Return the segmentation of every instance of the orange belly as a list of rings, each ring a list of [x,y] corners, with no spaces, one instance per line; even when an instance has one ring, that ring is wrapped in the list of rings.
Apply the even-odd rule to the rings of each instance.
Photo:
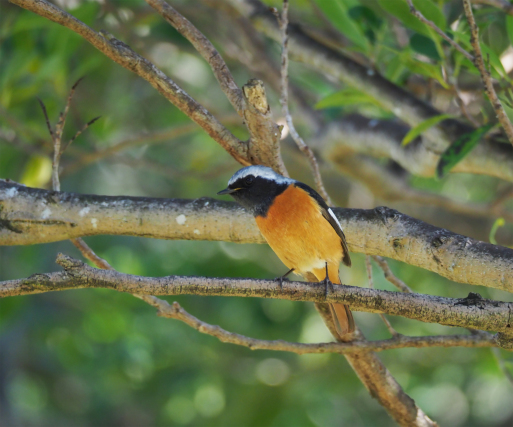
[[[322,215],[319,207],[315,201],[308,193],[300,188],[290,185],[283,193],[276,197],[268,212],[266,217],[256,216],[256,222],[263,236],[282,262],[289,268],[305,277],[310,273],[314,274],[317,280],[323,280],[325,276],[325,264],[328,263],[329,278],[334,283],[339,283],[338,270],[343,254],[340,238],[331,225]]]

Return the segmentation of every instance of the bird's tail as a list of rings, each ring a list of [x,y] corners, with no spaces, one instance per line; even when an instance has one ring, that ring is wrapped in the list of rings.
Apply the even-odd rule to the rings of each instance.
[[[330,312],[333,318],[336,329],[341,338],[355,331],[355,322],[351,311],[346,305],[338,303],[330,303],[329,306]],[[334,284],[342,284],[338,275],[338,268],[328,265],[328,272],[329,280]],[[326,269],[315,269],[313,273],[318,281],[324,280],[326,275]]]

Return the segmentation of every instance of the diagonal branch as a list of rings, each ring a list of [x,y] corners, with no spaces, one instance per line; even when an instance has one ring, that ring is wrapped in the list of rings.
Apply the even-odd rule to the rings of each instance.
[[[289,84],[288,67],[289,60],[288,57],[288,0],[284,0],[282,12],[280,16],[280,29],[282,36],[281,72],[281,94],[280,101],[285,118],[291,135],[296,144],[301,151],[308,159],[315,183],[317,189],[320,194],[328,204],[330,206],[334,206],[324,186],[320,172],[317,160],[312,150],[304,141],[295,128],[289,109],[288,102],[288,88]]]
[[[170,24],[183,36],[187,39],[209,64],[223,91],[234,108],[240,116],[243,116],[243,112],[246,108],[244,98],[241,90],[235,82],[225,62],[219,53],[208,39],[188,20],[164,0],[145,0],[152,7]]]
[[[410,9],[410,12],[422,22],[430,27],[439,35],[445,40],[452,46],[461,53],[468,59],[471,61],[474,61],[474,57],[456,42],[452,39],[432,21],[431,21],[424,17],[424,16],[413,4],[412,0],[407,0],[408,5]]]
[[[147,81],[167,99],[201,127],[233,157],[240,163],[244,165],[250,164],[247,160],[247,145],[237,138],[227,129],[205,108],[197,102],[152,63],[135,52],[128,46],[106,32],[98,33],[71,15],[45,0],[9,0],[14,4],[22,7],[50,20],[66,27],[78,34],[112,60],[143,78]]]
[[[479,70],[486,93],[495,111],[496,115],[504,130],[510,143],[513,145],[513,126],[505,112],[501,102],[496,93],[492,82],[490,73],[487,69],[484,61],[479,41],[479,32],[472,10],[472,6],[470,0],[463,0],[464,11],[469,24],[471,35],[470,39],[475,55],[473,62],[477,69]]]
[[[402,88],[387,80],[373,69],[363,66],[342,53],[323,44],[311,37],[296,24],[289,24],[289,51],[292,58],[307,65],[320,72],[331,76],[371,96],[403,121],[412,127],[428,119],[441,114],[437,109],[416,97]],[[448,148],[453,141],[472,131],[473,127],[454,119],[446,119],[424,132],[419,155],[413,159],[414,167],[410,168],[406,160],[404,167],[414,173],[415,166],[422,169],[424,176],[432,176],[440,154]],[[502,178],[512,180],[513,151],[505,149],[503,144],[493,138],[490,142],[485,141],[477,146],[465,161],[465,172],[488,174]],[[275,17],[260,0],[228,0],[229,4],[243,16],[249,19],[258,30],[275,40],[280,41],[280,31]],[[394,154],[399,156],[400,146]],[[217,3],[207,2],[215,7]]]
[[[325,353],[331,353],[346,354],[371,351],[376,352],[393,349],[404,348],[451,347],[472,347],[476,348],[487,347],[497,347],[492,335],[485,334],[409,337],[404,335],[396,336],[390,339],[373,341],[353,341],[349,343],[318,343],[308,344],[288,342],[281,340],[266,340],[251,338],[224,330],[218,326],[208,324],[188,313],[176,301],[171,305],[166,301],[153,297],[148,297],[148,302],[156,308],[159,316],[180,320],[200,332],[216,337],[222,342],[243,346],[255,350],[263,350],[286,351],[298,354]]]

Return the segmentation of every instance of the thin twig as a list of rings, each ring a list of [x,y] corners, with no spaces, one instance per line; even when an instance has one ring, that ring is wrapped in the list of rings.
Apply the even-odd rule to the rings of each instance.
[[[365,259],[367,274],[368,278],[369,288],[374,289],[374,284],[373,280],[372,271],[371,256],[367,255],[366,254]],[[396,337],[400,335],[392,326],[384,314],[380,314],[380,316],[389,331],[393,337]]]
[[[109,270],[113,270],[112,266],[105,260],[97,255],[85,242],[82,238],[75,238],[69,240],[78,248],[85,258],[92,262],[96,266],[101,269]]]
[[[380,351],[399,348],[413,347],[417,348],[430,347],[451,347],[455,346],[476,347],[495,347],[494,341],[490,337],[479,335],[474,336],[470,335],[436,336],[417,337],[397,336],[387,340],[369,341],[354,341],[350,343],[319,343],[307,344],[275,340],[271,341],[252,338],[227,331],[217,326],[203,322],[187,312],[176,301],[172,305],[155,297],[145,296],[144,300],[158,309],[158,315],[163,317],[176,319],[182,321],[198,331],[218,338],[222,342],[243,346],[255,350],[263,350],[286,351],[298,354],[319,353],[334,353],[345,354],[353,352],[372,351]]]
[[[387,280],[403,292],[410,293],[414,292],[405,283],[395,276],[388,265],[387,261],[381,256],[373,255],[372,258],[384,272],[385,279]]]
[[[54,149],[53,159],[52,164],[52,187],[54,191],[60,191],[59,169],[60,159],[62,154],[64,150],[62,147],[62,136],[67,116],[71,103],[75,90],[78,85],[82,79],[81,78],[73,85],[69,93],[67,101],[64,110],[60,114],[59,119],[56,125],[54,133],[50,132],[53,137]]]
[[[47,127],[52,139],[52,142],[56,141],[55,140],[55,135],[53,130],[50,124],[50,122],[45,104],[43,102],[38,96],[37,99],[43,111],[46,122]]]
[[[101,116],[97,116],[88,122],[79,130],[76,133],[68,142],[62,149],[62,152],[66,151],[73,141],[75,141],[78,136],[82,134],[85,130],[99,119],[101,118]]]
[[[283,7],[280,19],[280,27],[282,38],[281,73],[281,93],[280,102],[282,106],[282,110],[285,117],[291,135],[300,150],[305,154],[309,161],[316,187],[321,196],[325,199],[328,205],[332,206],[333,204],[324,186],[316,158],[312,150],[303,140],[295,128],[288,106],[288,84],[289,84],[288,69],[288,0],[283,0]]]
[[[59,165],[61,153],[61,141],[57,127],[54,132],[51,126],[46,107],[42,100],[39,97],[37,98],[42,109],[44,114],[48,130],[52,139],[53,147],[52,170],[52,187],[54,191],[60,191],[59,172]]]
[[[188,20],[164,0],[145,0],[152,7],[170,24],[192,44],[197,51],[207,61],[227,98],[240,116],[242,116],[245,108],[245,101],[241,90],[236,83],[226,63],[210,41]]]
[[[485,91],[494,109],[498,119],[502,126],[510,143],[513,145],[513,127],[504,109],[502,104],[495,91],[490,73],[487,69],[484,61],[479,41],[479,32],[472,10],[472,6],[470,0],[463,0],[463,4],[466,16],[469,24],[471,35],[471,44],[474,50],[475,56],[473,62],[476,67],[479,71],[485,88]]]
[[[422,13],[413,5],[412,0],[407,0],[411,13],[415,16],[422,22],[430,27],[445,40],[461,53],[468,59],[471,61],[474,61],[474,57],[462,47],[452,39],[442,30],[433,22],[424,17]]]
[[[72,87],[69,93],[67,101],[64,110],[60,113],[58,122],[55,129],[56,139],[62,142],[62,135],[65,125],[67,117],[71,103],[73,97],[76,89],[79,84],[83,79],[83,78],[78,79]]]

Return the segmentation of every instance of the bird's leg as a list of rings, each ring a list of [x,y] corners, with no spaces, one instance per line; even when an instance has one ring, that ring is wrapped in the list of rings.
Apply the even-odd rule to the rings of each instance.
[[[333,283],[330,281],[328,273],[328,266],[327,262],[325,263],[326,275],[324,280],[325,288],[325,293],[326,299],[328,296],[328,289],[329,289],[333,292],[334,292]]]
[[[288,272],[283,275],[276,278],[275,280],[279,282],[280,290],[283,290],[283,282],[284,280],[288,280],[287,277],[289,275],[296,269],[293,268],[288,271]]]

